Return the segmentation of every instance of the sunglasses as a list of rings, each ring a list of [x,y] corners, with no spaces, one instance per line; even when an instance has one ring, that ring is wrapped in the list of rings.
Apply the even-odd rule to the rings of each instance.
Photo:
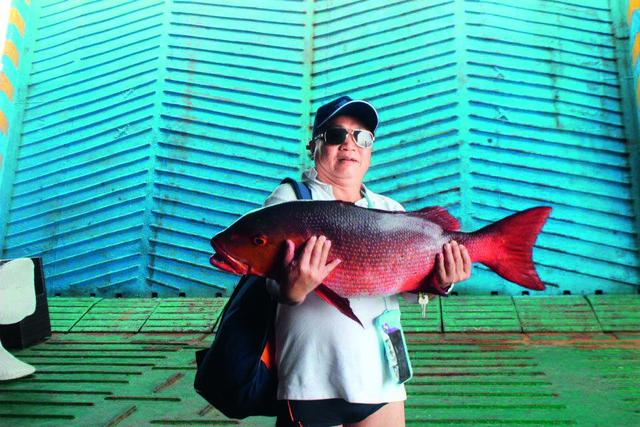
[[[374,135],[370,131],[362,129],[348,129],[340,127],[336,127],[334,128],[330,128],[323,132],[317,135],[314,139],[320,139],[325,143],[329,145],[339,145],[345,142],[347,135],[351,134],[355,141],[356,145],[362,148],[367,148],[372,147],[374,140]]]

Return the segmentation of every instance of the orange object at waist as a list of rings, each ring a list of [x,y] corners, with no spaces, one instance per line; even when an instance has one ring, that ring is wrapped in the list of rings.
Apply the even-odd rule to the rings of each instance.
[[[275,347],[274,338],[270,337],[266,344],[260,359],[270,371],[275,371]]]

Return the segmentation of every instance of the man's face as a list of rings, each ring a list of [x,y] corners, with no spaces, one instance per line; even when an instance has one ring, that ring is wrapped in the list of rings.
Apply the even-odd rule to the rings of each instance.
[[[342,144],[336,145],[330,145],[323,142],[314,142],[321,145],[314,152],[315,165],[320,179],[326,181],[331,182],[336,180],[353,179],[358,179],[361,183],[370,165],[372,148],[362,148],[357,145],[352,134],[348,134]],[[367,129],[364,125],[355,118],[348,116],[337,116],[328,124],[327,128],[334,127],[342,127],[350,130],[355,129]]]

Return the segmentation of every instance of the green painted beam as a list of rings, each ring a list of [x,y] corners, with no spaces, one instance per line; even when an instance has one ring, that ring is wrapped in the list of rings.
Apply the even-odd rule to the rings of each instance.
[[[138,332],[149,318],[159,303],[159,299],[130,298],[125,299],[104,299],[95,304],[77,323],[71,330],[73,332]]]
[[[221,312],[227,300],[226,298],[206,298],[195,299],[175,298],[173,299],[162,299],[153,312],[149,317],[141,328],[141,332],[210,332],[214,323]]]
[[[588,302],[583,296],[563,296],[559,297],[513,297],[523,331],[528,332],[559,332],[563,331],[572,332],[584,332],[603,331],[597,319]]]
[[[53,332],[69,332],[83,316],[97,303],[102,299],[100,298],[77,298],[55,297],[49,297],[48,304],[50,314],[51,326]]]
[[[415,333],[440,332],[442,328],[441,306],[439,298],[432,298],[427,305],[423,316],[422,307],[418,304],[405,301],[401,296],[399,299],[401,305],[402,321],[403,328],[406,333]]]
[[[518,332],[522,330],[513,300],[507,296],[465,296],[457,297],[442,298],[444,332],[492,332],[511,331]]]
[[[640,298],[620,295],[603,295],[599,296],[588,296],[586,297],[595,313],[602,327],[603,331],[636,331],[640,330]]]
[[[585,332],[640,331],[640,295],[605,295],[540,297],[478,296],[451,296],[445,298],[433,297],[427,306],[424,319],[419,304],[400,300],[404,327],[408,333],[449,332]],[[50,297],[49,302],[53,332],[209,332],[223,308],[228,298],[111,299]]]

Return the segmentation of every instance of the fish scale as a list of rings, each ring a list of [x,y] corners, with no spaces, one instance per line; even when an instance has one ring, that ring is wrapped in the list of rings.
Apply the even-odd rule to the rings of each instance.
[[[313,216],[313,203],[301,202],[302,206],[293,220],[299,219],[310,236],[324,234],[332,243],[330,259],[339,258],[343,262],[322,282],[340,295],[346,297],[365,295],[388,295],[402,292],[423,281],[433,265],[433,256],[434,248],[439,247],[448,239],[442,228],[432,223],[423,224],[423,219],[408,218],[403,212],[392,212],[360,208],[352,205],[342,205],[330,202],[326,213],[319,222]],[[399,252],[409,249],[413,256],[398,256]],[[425,229],[429,229],[430,233],[425,233]]]

